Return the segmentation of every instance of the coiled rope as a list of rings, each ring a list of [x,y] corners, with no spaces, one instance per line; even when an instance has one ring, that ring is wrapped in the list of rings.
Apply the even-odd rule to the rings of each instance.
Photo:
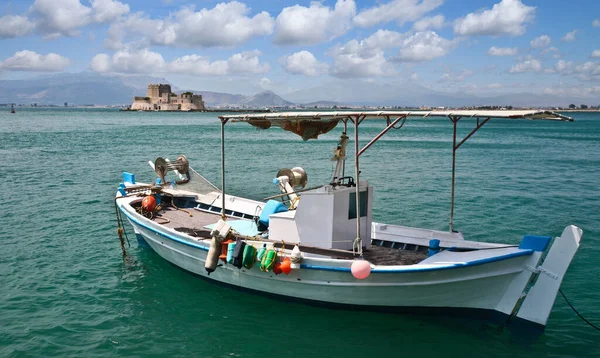
[[[586,323],[590,326],[598,331],[600,331],[600,328],[589,321],[578,312],[570,302],[565,295],[561,289],[559,289],[559,291],[562,296],[565,300],[566,302],[577,315]]]

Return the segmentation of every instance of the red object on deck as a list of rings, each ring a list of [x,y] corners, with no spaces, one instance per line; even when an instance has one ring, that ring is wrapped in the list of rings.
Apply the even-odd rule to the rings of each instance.
[[[152,196],[146,196],[142,201],[142,209],[146,211],[151,212],[156,208],[157,204],[155,198]]]

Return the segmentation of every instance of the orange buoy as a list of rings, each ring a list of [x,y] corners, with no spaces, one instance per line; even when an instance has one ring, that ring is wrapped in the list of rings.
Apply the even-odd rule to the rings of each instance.
[[[272,269],[275,274],[278,275],[282,273],[281,267],[281,263],[280,262],[276,262],[273,267],[273,269]]]
[[[287,258],[284,258],[280,265],[280,269],[284,274],[289,275],[289,274],[292,270],[291,265],[291,261],[289,257],[285,257]]]
[[[156,208],[157,204],[155,198],[152,196],[146,196],[142,201],[142,209],[146,211],[151,212]]]
[[[228,248],[229,244],[234,242],[233,240],[229,239],[228,240],[224,240],[221,244],[221,254],[219,257],[219,259],[226,263],[227,262],[227,258]]]

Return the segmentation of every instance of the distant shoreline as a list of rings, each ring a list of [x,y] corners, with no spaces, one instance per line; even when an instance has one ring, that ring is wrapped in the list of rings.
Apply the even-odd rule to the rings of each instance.
[[[188,113],[193,112],[197,113],[210,112],[232,112],[241,113],[245,112],[250,113],[267,113],[272,111],[268,109],[215,109],[193,110],[186,111],[180,110],[135,110],[124,108],[119,111],[126,112],[158,112],[181,113]]]

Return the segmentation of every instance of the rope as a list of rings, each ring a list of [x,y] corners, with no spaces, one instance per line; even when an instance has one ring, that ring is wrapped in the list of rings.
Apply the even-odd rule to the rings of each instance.
[[[167,218],[161,216],[157,216],[153,218],[156,220],[158,219],[163,220],[167,220],[163,222],[161,222],[158,224],[164,225],[170,223],[170,220]]]
[[[580,314],[569,301],[560,288],[559,291],[562,296],[570,307],[582,320],[593,328],[599,331],[600,331],[600,328],[589,321]]]
[[[128,238],[127,231],[126,233],[124,222],[122,216],[122,214],[119,210],[118,212],[119,218],[121,222],[121,224],[122,230],[124,234],[128,244],[128,247],[131,247],[130,242]]]
[[[123,260],[125,260],[127,256],[127,255],[124,242],[123,235],[125,231],[123,227],[121,225],[121,220],[119,214],[119,210],[117,206],[116,199],[116,197],[114,201],[115,207],[115,212],[117,223],[117,231],[118,237],[120,241],[120,245],[122,250]]]

